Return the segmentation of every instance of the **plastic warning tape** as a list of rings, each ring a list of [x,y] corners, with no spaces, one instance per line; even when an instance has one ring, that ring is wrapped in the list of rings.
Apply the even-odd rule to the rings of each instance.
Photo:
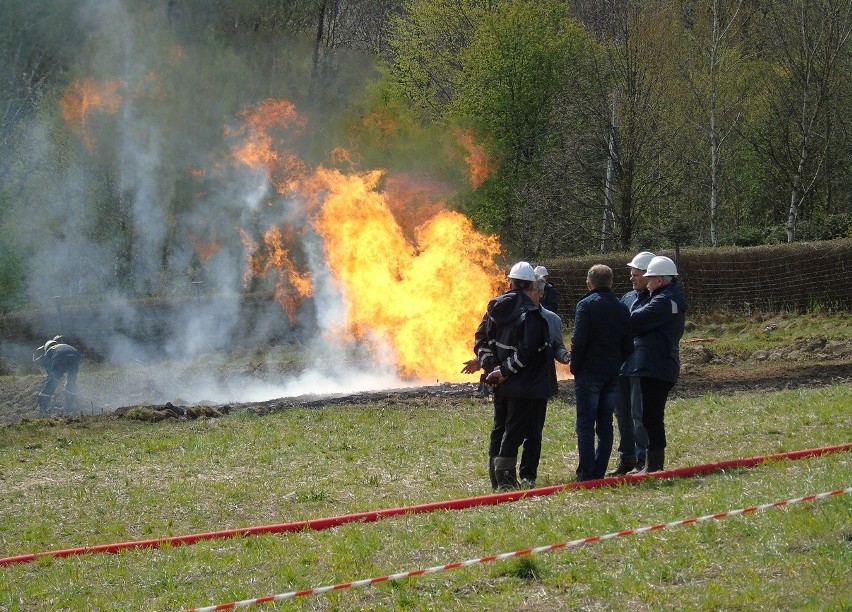
[[[390,508],[276,524],[256,526],[143,540],[85,546],[66,549],[23,554],[0,559],[0,567],[20,563],[28,563],[42,557],[62,558],[76,555],[106,553],[113,554],[132,549],[154,549],[166,546],[192,545],[206,540],[329,529],[356,522],[365,523],[396,516],[425,513],[443,510],[460,510],[475,507],[493,505],[555,494],[565,490],[610,487],[626,484],[637,484],[647,479],[686,478],[727,470],[758,466],[771,461],[808,459],[832,453],[852,451],[852,442],[837,445],[729,460],[660,471],[649,474],[640,474],[568,483],[533,489],[497,493],[467,498],[449,500],[402,507]]]
[[[464,561],[355,581],[319,587],[204,607],[183,610],[182,612],[210,612],[240,608],[258,604],[275,602],[298,597],[323,594],[328,592],[392,581],[502,560],[563,549],[578,547],[613,539],[642,534],[677,526],[693,524],[776,508],[852,493],[852,487],[749,507],[631,529],[544,546],[472,559]]]

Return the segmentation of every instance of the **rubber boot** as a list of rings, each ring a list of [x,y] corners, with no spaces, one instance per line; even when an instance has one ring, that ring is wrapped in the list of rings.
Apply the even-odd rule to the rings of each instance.
[[[47,395],[43,393],[39,393],[37,398],[39,410],[40,414],[46,414],[48,409],[50,399],[50,395]]]
[[[491,455],[493,456],[489,456],[489,476],[490,478],[492,491],[497,491],[498,487],[498,483],[494,466],[494,462],[495,456]]]
[[[618,463],[614,469],[606,473],[606,477],[624,476],[636,467],[636,459],[635,455],[620,455],[619,458]]]
[[[646,455],[638,455],[636,458],[636,464],[634,468],[628,472],[627,476],[634,475],[640,473],[645,473]]]
[[[516,474],[516,457],[508,457],[496,456],[493,462],[497,484],[500,491],[505,491],[518,489],[519,485]]]
[[[665,457],[665,448],[661,449],[649,449],[647,452],[646,465],[645,472],[650,473],[660,471],[664,469]]]

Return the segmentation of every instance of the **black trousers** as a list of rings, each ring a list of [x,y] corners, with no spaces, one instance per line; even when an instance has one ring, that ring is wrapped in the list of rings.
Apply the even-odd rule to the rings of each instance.
[[[524,448],[520,464],[519,477],[535,480],[541,453],[542,433],[546,415],[547,399],[513,398],[506,397],[497,392],[494,397],[494,419],[490,437],[489,456],[517,457],[519,449],[523,443]]]
[[[666,447],[665,416],[665,407],[669,392],[673,388],[674,383],[660,379],[642,376],[640,380],[642,395],[642,403],[643,407],[642,422],[647,432],[649,450],[661,450]]]

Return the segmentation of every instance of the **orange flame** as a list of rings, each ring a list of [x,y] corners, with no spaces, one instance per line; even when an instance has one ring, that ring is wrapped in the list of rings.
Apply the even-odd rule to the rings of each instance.
[[[253,277],[273,275],[275,282],[275,297],[285,310],[291,323],[295,324],[297,320],[297,309],[304,299],[312,295],[312,287],[309,273],[300,273],[291,259],[289,250],[286,246],[284,236],[278,227],[270,227],[264,235],[260,244],[251,241],[244,229],[240,231],[244,244],[249,252],[249,266],[243,279],[247,282]]]
[[[281,139],[293,139],[301,134],[306,122],[305,118],[299,114],[289,101],[269,99],[261,103],[244,109],[239,114],[246,119],[242,126],[234,132],[226,129],[226,133],[243,138],[241,145],[235,148],[232,153],[235,159],[251,167],[264,168],[279,193],[286,193],[296,188],[293,177],[303,175],[308,171],[305,163],[290,151],[279,152],[278,145]]]
[[[221,249],[221,242],[214,240],[208,241],[204,241],[191,235],[190,238],[197,254],[202,261],[207,261]]]
[[[287,139],[298,135],[305,122],[288,102],[270,100],[242,112],[245,124],[231,133],[243,140],[231,152],[238,162],[266,170],[278,192],[299,201],[301,215],[289,214],[288,222],[303,218],[322,239],[326,262],[344,302],[345,320],[332,328],[344,341],[355,337],[371,350],[377,360],[390,351],[400,375],[423,380],[471,380],[459,372],[463,363],[472,357],[473,335],[489,299],[499,291],[505,279],[493,260],[500,251],[498,237],[479,234],[465,216],[448,210],[435,198],[449,191],[446,185],[400,176],[386,179],[382,170],[359,173],[321,166],[312,172],[294,153],[280,152]],[[276,276],[276,297],[295,324],[298,305],[313,292],[309,272],[300,272],[292,253],[281,227],[271,227],[260,242],[254,242],[245,230],[240,230],[250,258],[244,281],[263,276]],[[337,148],[329,156],[333,163],[349,167],[353,159],[346,150]]]
[[[461,130],[456,133],[456,137],[460,145],[465,149],[466,153],[465,160],[469,169],[471,186],[475,189],[482,185],[487,179],[493,171],[493,162],[490,161],[484,147],[475,143],[473,133],[469,130]]]
[[[108,114],[113,114],[118,111],[122,103],[122,96],[119,90],[124,87],[124,83],[118,80],[100,84],[91,77],[71,82],[60,100],[63,117],[68,124],[76,124],[82,132],[84,142],[90,151],[93,145],[93,136],[88,124],[88,117],[95,109]]]
[[[317,177],[324,186],[325,199],[312,225],[323,238],[329,267],[342,284],[349,331],[369,344],[375,336],[392,346],[400,375],[422,379],[469,380],[469,376],[459,374],[460,364],[472,357],[472,338],[488,300],[496,291],[503,278],[492,259],[499,250],[497,237],[478,234],[469,219],[455,212],[441,211],[418,228],[413,243],[406,240],[383,195],[375,189],[381,173],[374,172],[358,175],[344,175],[338,171],[319,168]],[[375,343],[371,348],[379,353],[385,348]]]

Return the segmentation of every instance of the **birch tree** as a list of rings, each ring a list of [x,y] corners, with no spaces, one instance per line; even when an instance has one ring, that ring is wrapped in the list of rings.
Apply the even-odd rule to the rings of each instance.
[[[693,59],[687,65],[686,78],[690,89],[692,104],[696,110],[695,121],[699,134],[706,134],[708,158],[707,162],[708,174],[707,196],[709,207],[710,241],[713,246],[719,246],[719,214],[724,153],[723,149],[729,138],[735,137],[743,115],[745,101],[754,88],[755,81],[749,79],[748,54],[742,35],[743,26],[749,23],[753,10],[742,0],[706,0],[696,3],[694,22],[686,24]]]
[[[825,128],[832,125],[831,117],[840,107],[838,96],[844,89],[844,80],[848,80],[851,67],[850,34],[852,30],[852,0],[795,0],[784,3],[770,3],[769,16],[773,26],[769,40],[776,41],[777,68],[770,81],[770,116],[780,130],[765,139],[766,147],[773,162],[788,183],[789,201],[785,225],[787,242],[795,241],[804,203],[823,174],[833,137]]]

